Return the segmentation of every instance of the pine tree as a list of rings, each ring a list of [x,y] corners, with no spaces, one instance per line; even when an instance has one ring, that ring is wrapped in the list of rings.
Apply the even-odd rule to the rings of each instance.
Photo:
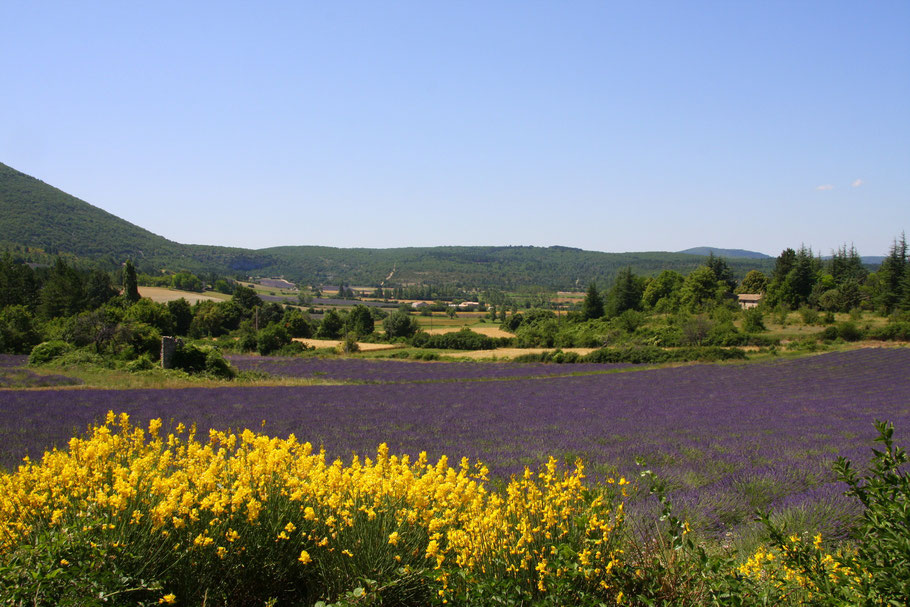
[[[619,271],[619,272],[609,295],[609,311],[611,316],[616,316],[629,309],[636,310],[640,310],[643,291],[642,284],[632,272],[630,267]]]
[[[891,312],[902,298],[903,292],[903,283],[908,266],[906,237],[902,234],[900,241],[895,240],[888,255],[883,262],[878,273],[879,291],[875,302],[887,313]]]
[[[597,289],[596,284],[593,282],[590,284],[582,305],[582,316],[584,320],[588,320],[600,318],[604,316],[604,304],[603,299]]]

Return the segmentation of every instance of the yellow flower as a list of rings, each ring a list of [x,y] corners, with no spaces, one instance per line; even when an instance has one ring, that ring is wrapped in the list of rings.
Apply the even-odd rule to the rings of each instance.
[[[388,543],[392,545],[397,545],[399,539],[399,535],[397,531],[392,533],[388,536]]]
[[[309,564],[312,560],[312,559],[306,550],[302,550],[298,559],[301,563],[305,564]]]
[[[176,596],[172,593],[165,595],[159,600],[159,604],[172,604],[176,602]]]
[[[435,557],[438,553],[439,548],[437,540],[431,540],[428,544],[426,551],[426,558],[430,558]]]

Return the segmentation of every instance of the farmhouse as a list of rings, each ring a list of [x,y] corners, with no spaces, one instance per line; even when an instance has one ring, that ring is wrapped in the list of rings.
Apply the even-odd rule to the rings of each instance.
[[[738,294],[738,300],[739,304],[743,309],[747,309],[754,308],[758,306],[763,296],[762,294]]]
[[[460,310],[474,310],[479,306],[479,302],[465,301],[467,302],[462,302],[458,304],[448,304],[448,307],[453,308]]]

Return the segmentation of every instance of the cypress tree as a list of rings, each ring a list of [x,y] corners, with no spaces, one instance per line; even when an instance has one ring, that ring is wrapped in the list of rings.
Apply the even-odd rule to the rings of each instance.
[[[123,292],[126,299],[131,303],[137,302],[141,297],[138,290],[138,283],[137,274],[134,266],[130,260],[127,260],[124,266],[123,275],[123,284],[124,288]]]

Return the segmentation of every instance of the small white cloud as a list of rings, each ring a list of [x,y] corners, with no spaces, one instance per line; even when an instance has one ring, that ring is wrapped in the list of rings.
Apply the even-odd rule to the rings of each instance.
[[[864,182],[863,181],[862,179],[856,179],[856,180],[852,182],[852,187],[854,187],[854,188],[862,186]]]
[[[816,190],[824,191],[827,190],[833,190],[834,186],[830,184],[823,184],[825,185],[820,185],[816,187]]]

